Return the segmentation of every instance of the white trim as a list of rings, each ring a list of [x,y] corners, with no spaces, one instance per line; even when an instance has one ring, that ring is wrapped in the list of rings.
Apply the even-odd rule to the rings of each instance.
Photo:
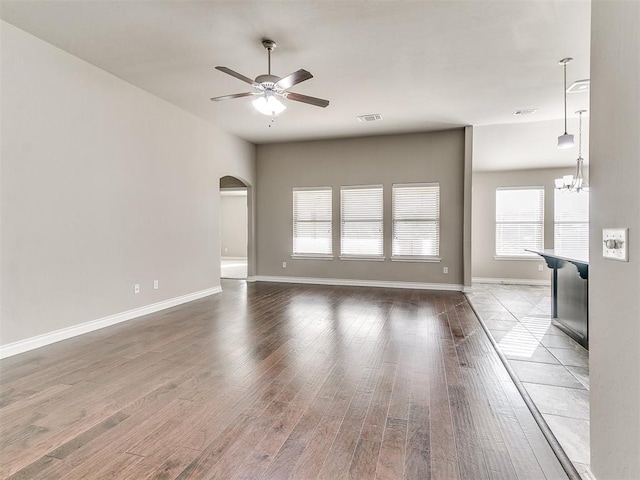
[[[22,353],[54,343],[103,328],[140,317],[152,313],[218,293],[222,291],[221,287],[217,286],[141,307],[105,317],[75,325],[8,344],[0,346],[0,359],[8,357]]]
[[[473,293],[473,287],[471,286],[463,286],[462,292],[465,293]]]
[[[384,288],[392,288],[413,289],[451,291],[462,291],[463,286],[458,284],[430,283],[390,281],[368,280],[325,278],[301,277],[271,276],[258,275],[254,277],[255,281],[266,282],[274,282],[304,284],[347,286],[375,287]]]
[[[441,262],[442,258],[435,256],[392,256],[390,258],[392,262],[409,262],[436,263]]]
[[[247,187],[235,187],[233,188],[228,188],[220,189],[220,195],[224,197],[247,197]]]
[[[334,256],[331,254],[292,254],[291,257],[292,259],[309,260],[333,260]]]
[[[593,473],[590,469],[591,468],[587,468],[584,472],[584,476],[586,477],[586,480],[597,480],[597,479]]]
[[[245,257],[232,257],[222,256],[221,259],[222,260],[238,261],[239,260],[248,261],[248,257],[244,256]]]
[[[340,255],[339,258],[340,260],[355,261],[359,260],[362,261],[385,261],[386,257],[382,256],[376,256],[356,255]]]
[[[493,260],[502,261],[541,261],[539,257],[534,254],[534,255],[509,256],[501,255],[495,255]]]
[[[530,285],[537,286],[550,286],[552,281],[548,280],[524,279],[502,278],[493,278],[473,277],[472,280],[473,283],[498,284]]]
[[[251,283],[256,281],[256,277],[254,276],[247,276],[245,280],[247,283]]]

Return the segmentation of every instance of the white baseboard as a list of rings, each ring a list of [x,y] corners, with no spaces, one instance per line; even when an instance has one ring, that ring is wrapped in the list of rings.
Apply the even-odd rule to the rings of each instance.
[[[8,344],[0,346],[0,359],[12,356],[67,339],[149,314],[211,295],[222,291],[221,287],[218,286],[141,307],[98,319],[86,322]]]
[[[473,289],[472,286],[463,286],[462,292],[465,293],[473,293]]]
[[[597,480],[595,476],[590,469],[591,468],[587,468],[587,469],[584,473],[585,476],[587,480]]]
[[[432,290],[462,291],[463,286],[458,284],[425,283],[415,282],[384,281],[324,278],[302,277],[271,276],[258,275],[253,277],[251,281],[291,283],[304,284],[328,285],[343,286],[361,286],[366,287],[389,288],[417,289]]]
[[[541,286],[550,286],[552,281],[548,280],[521,279],[505,278],[493,278],[473,277],[472,280],[473,283],[500,284],[524,285]]]
[[[246,257],[228,257],[225,256],[221,257],[221,260],[237,261],[244,260],[242,261],[246,261],[249,259]]]
[[[256,277],[254,276],[247,276],[246,281],[246,282],[251,283],[249,282],[254,282],[256,281]]]

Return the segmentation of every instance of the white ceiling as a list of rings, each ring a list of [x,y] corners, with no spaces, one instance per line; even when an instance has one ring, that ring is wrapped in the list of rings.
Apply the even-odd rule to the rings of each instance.
[[[576,147],[568,149],[557,149],[557,136],[564,132],[564,123],[562,119],[516,124],[487,125],[474,128],[473,157],[473,171],[490,171],[547,168],[564,167],[574,167],[578,156],[579,128],[579,122],[577,118],[570,118],[568,122],[568,131],[575,135]],[[585,165],[589,165],[589,119],[585,115],[583,119],[582,132],[582,154]]]
[[[590,5],[588,1],[543,0],[475,1],[226,1],[2,0],[1,18],[153,94],[254,143],[259,143],[433,130],[466,125],[488,125],[535,122],[562,118],[562,69],[557,60],[570,55],[576,60],[568,66],[568,83],[589,77]],[[270,125],[270,119],[254,111],[248,98],[213,103],[208,98],[251,90],[247,84],[213,69],[217,64],[228,67],[252,78],[267,71],[266,54],[260,42],[265,36],[279,43],[272,57],[272,72],[281,77],[303,67],[315,76],[291,90],[332,101],[326,109],[288,101],[289,108]],[[587,106],[588,93],[569,95],[568,113]],[[382,113],[381,122],[358,123],[356,115]],[[519,118],[512,115],[514,109],[538,108],[536,115]]]

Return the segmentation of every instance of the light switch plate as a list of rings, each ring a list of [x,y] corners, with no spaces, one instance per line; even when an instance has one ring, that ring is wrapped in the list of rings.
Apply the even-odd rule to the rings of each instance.
[[[602,241],[603,257],[609,259],[628,262],[628,228],[603,228]],[[617,245],[615,248],[608,248],[607,243],[608,240],[614,240]]]

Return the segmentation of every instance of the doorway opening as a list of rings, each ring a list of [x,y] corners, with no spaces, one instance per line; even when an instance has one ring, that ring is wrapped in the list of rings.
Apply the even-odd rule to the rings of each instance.
[[[220,240],[221,278],[232,279],[247,279],[248,270],[248,187],[240,180],[231,176],[220,177]]]

